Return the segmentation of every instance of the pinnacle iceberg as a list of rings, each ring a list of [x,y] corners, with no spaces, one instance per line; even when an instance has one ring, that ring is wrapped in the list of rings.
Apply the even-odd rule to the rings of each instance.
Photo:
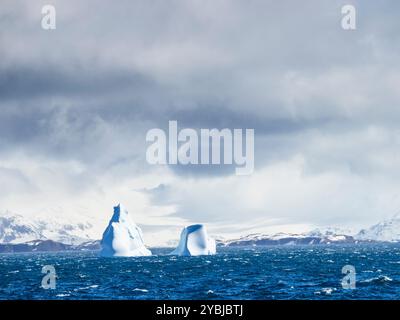
[[[173,255],[188,256],[209,255],[212,255],[216,253],[216,245],[215,240],[209,237],[205,226],[201,224],[197,224],[195,225],[191,225],[186,227],[182,230],[179,243],[177,247],[174,251],[169,254]]]
[[[100,255],[107,257],[115,257],[150,256],[152,252],[146,248],[144,244],[141,230],[131,219],[126,209],[121,205],[114,207],[114,213],[103,235],[101,242],[101,250]]]

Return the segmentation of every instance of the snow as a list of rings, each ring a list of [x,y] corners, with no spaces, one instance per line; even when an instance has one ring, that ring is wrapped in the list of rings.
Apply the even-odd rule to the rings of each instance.
[[[328,227],[322,227],[314,229],[308,232],[307,233],[308,236],[325,237],[334,236],[332,237],[341,236],[346,236],[344,235],[350,236],[354,236],[357,232],[359,230],[352,228],[346,228],[334,226],[330,226]]]
[[[105,231],[104,231],[101,243],[102,249],[100,253],[101,256],[110,257],[150,256],[151,252],[145,247],[141,230],[131,219],[126,209],[121,205],[114,207],[114,213]]]
[[[36,217],[29,217],[20,215],[9,211],[0,212],[0,243],[8,243],[15,244],[28,242],[34,240],[51,240],[68,244],[75,245],[99,238],[101,234],[101,230],[97,230],[92,223],[81,218],[73,220],[66,216],[61,217],[37,215]]]
[[[255,246],[260,245],[284,245],[307,244],[311,245],[316,244],[345,243],[353,243],[355,239],[339,229],[330,227],[323,229],[315,229],[311,231],[302,233],[287,233],[283,232],[272,234],[267,234],[257,233],[244,236],[239,238],[221,241],[219,242],[225,246],[230,246],[251,245]]]
[[[363,240],[384,241],[393,242],[400,241],[400,219],[397,215],[391,219],[381,222],[367,229],[362,230],[356,235],[356,239]]]
[[[209,237],[205,226],[201,224],[186,226],[181,232],[180,241],[176,249],[171,253],[172,255],[189,256],[208,255],[212,255],[216,253],[216,245],[215,240]]]
[[[85,207],[66,206],[60,207],[50,207],[41,209],[36,212],[20,214],[10,211],[0,211],[0,243],[7,244],[16,244],[25,243],[35,240],[50,240],[70,245],[78,245],[101,238],[104,231],[104,226],[108,224],[109,217],[96,215]],[[353,237],[356,242],[369,241],[389,241],[393,242],[400,241],[400,216],[398,215],[374,225],[359,232],[355,229],[342,229],[342,227],[329,227],[313,226],[304,231],[294,229],[289,232],[277,232],[289,229],[275,229],[267,233],[266,230],[260,229],[261,233],[254,233],[246,235],[232,234],[225,238],[219,238],[217,242],[226,245],[235,242],[255,242],[264,240],[279,241],[286,241],[287,238],[302,239],[310,237],[321,238],[315,240],[311,238],[310,243],[338,243],[352,240],[347,236]],[[146,244],[159,247],[174,247],[178,246],[177,231],[182,221],[174,221],[153,232],[149,231],[146,235]],[[133,231],[137,234],[141,235],[141,231]],[[185,244],[179,243],[179,247]],[[125,241],[130,241],[128,237]],[[137,226],[132,229],[136,230]],[[128,234],[123,232],[120,234]]]
[[[42,232],[38,226],[32,221],[23,218],[22,216],[7,211],[0,214],[0,243],[17,243],[26,242],[34,240],[43,238]]]
[[[346,240],[346,236],[344,235],[329,235],[328,237],[327,235],[327,240],[334,242],[337,241],[344,241]]]

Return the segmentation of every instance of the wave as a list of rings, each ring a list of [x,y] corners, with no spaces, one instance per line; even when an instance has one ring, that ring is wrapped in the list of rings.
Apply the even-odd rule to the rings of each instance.
[[[387,276],[381,275],[380,276],[364,280],[360,281],[360,283],[383,283],[392,282],[393,280],[393,279]]]

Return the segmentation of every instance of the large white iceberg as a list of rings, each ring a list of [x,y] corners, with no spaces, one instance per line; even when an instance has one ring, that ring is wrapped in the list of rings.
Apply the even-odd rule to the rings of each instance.
[[[169,254],[173,255],[188,256],[209,255],[212,255],[216,253],[216,245],[215,240],[209,237],[205,226],[201,224],[186,226],[181,232],[180,241],[177,247],[174,251]]]
[[[99,255],[109,257],[116,257],[147,256],[151,255],[151,251],[146,248],[144,244],[141,230],[131,219],[126,209],[121,205],[114,207],[114,213],[103,235],[101,242],[101,251]]]

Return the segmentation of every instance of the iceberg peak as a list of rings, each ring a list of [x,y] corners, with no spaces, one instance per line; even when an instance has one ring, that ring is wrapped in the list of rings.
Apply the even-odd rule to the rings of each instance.
[[[114,213],[108,225],[103,234],[101,245],[102,249],[100,253],[101,256],[111,257],[116,256],[128,257],[133,256],[148,256],[152,253],[145,247],[141,230],[131,219],[128,212],[123,205],[119,204],[114,207]]]
[[[123,222],[127,220],[129,216],[128,217],[128,212],[124,206],[120,204],[118,204],[118,205],[114,207],[114,212],[112,217],[110,221],[115,222]]]

